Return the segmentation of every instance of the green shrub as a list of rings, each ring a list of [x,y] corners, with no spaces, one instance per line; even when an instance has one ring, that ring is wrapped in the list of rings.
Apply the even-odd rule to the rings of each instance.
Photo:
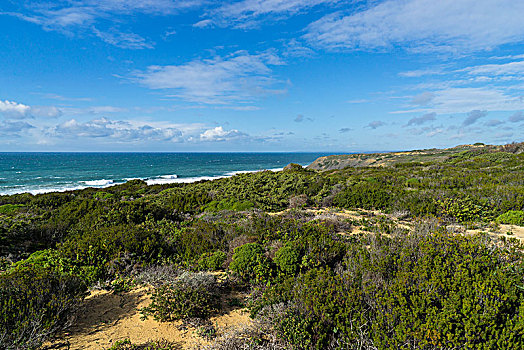
[[[153,291],[151,297],[152,303],[148,306],[141,309],[142,314],[146,317],[151,315],[156,320],[164,322],[192,318],[206,318],[217,312],[219,305],[219,296],[214,276],[208,274],[198,273],[184,273],[174,283],[165,285]]]
[[[462,223],[477,221],[485,221],[490,220],[493,216],[493,211],[489,207],[478,202],[467,196],[463,198],[446,198],[443,200],[437,201],[440,207],[443,215],[451,217]]]
[[[117,294],[130,291],[136,286],[136,282],[131,278],[123,277],[118,276],[117,278],[112,281],[111,280],[110,286],[113,291]]]
[[[197,263],[200,270],[216,271],[221,269],[227,257],[226,253],[221,251],[217,251],[212,253],[203,253]]]
[[[292,275],[299,271],[301,260],[301,256],[300,251],[290,244],[286,244],[277,251],[273,260],[281,272],[288,275]]]
[[[3,204],[5,205],[0,205],[0,214],[9,214],[14,212],[18,209],[24,207],[24,205],[18,204]]]
[[[38,251],[32,254],[26,259],[13,264],[12,269],[22,269],[30,267],[45,269],[50,269],[61,275],[82,276],[82,269],[77,266],[71,259],[61,256],[59,251],[51,249]]]
[[[278,319],[275,327],[281,339],[285,340],[288,343],[293,345],[293,349],[302,350],[307,350],[312,348],[315,343],[313,339],[315,335],[312,331],[312,322],[304,317],[294,309],[292,308],[285,312],[285,314],[279,319]]]
[[[72,260],[84,270],[84,274],[90,283],[113,276],[122,271],[113,271],[116,273],[111,273],[110,269],[111,265],[117,266],[111,262],[116,262],[124,257],[129,257],[140,262],[151,262],[158,258],[164,252],[169,248],[166,241],[163,238],[160,233],[147,227],[140,225],[133,226],[129,225],[123,226],[103,227],[99,229],[88,232],[78,234],[59,246],[60,254],[64,257]]]
[[[234,253],[229,268],[238,275],[245,281],[252,281],[265,282],[270,275],[271,269],[269,261],[264,254],[264,249],[259,243],[248,243],[234,249]]]
[[[223,199],[219,201],[214,200],[205,205],[200,209],[203,211],[210,211],[214,212],[224,210],[240,211],[244,211],[253,208],[254,204],[250,201],[241,201],[234,199]]]
[[[34,266],[25,266],[0,275],[0,349],[34,349],[38,347],[51,335],[67,326],[71,320],[76,306],[80,300],[86,287],[79,278],[73,276],[60,274],[50,269],[44,269]]]
[[[114,195],[114,194],[102,191],[98,191],[100,192],[96,192],[93,197],[95,199],[103,200],[107,200],[115,196]]]
[[[520,226],[524,226],[524,211],[518,210],[511,210],[497,217],[496,221],[497,223],[508,224],[516,225]]]
[[[388,186],[378,183],[374,180],[363,181],[349,186],[343,191],[334,196],[333,204],[340,207],[349,208],[378,209],[386,210],[390,206],[392,199],[391,189],[388,188]]]

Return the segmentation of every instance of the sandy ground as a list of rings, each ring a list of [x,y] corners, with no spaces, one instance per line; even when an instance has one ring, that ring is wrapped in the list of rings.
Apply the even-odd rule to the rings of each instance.
[[[100,290],[91,291],[90,295],[86,297],[74,326],[57,341],[46,344],[47,348],[78,350],[82,349],[89,350],[109,349],[117,340],[130,339],[133,343],[142,344],[151,340],[160,340],[164,339],[174,343],[181,349],[191,349],[201,345],[207,344],[207,341],[197,335],[195,328],[179,329],[180,322],[158,322],[150,318],[142,321],[139,309],[148,305],[151,301],[147,293],[147,288],[141,287],[125,293],[116,294],[110,291]],[[217,329],[219,335],[233,327],[249,324],[251,320],[246,311],[238,308],[226,310],[224,314],[209,319]]]
[[[403,229],[412,230],[414,225],[408,221],[400,220],[394,216],[389,214],[385,214],[379,211],[367,210],[354,210],[340,209],[336,210],[322,209],[306,209],[307,212],[317,215],[312,219],[320,219],[327,215],[333,215],[344,219],[359,220],[367,217],[362,213],[370,214],[377,216],[385,216],[392,220],[397,226]],[[449,225],[447,228],[453,231],[468,234],[476,234],[482,232],[488,232],[491,236],[498,237],[516,238],[524,242],[524,227],[513,225],[500,224],[497,230],[491,231],[484,229],[467,230],[461,225],[457,224],[455,225]],[[362,226],[353,226],[350,232],[339,232],[340,235],[356,234],[368,231],[364,231]],[[273,214],[276,215],[284,213],[285,211]]]
[[[516,238],[522,241],[524,241],[524,227],[522,227],[514,225],[509,225],[501,224],[499,229],[495,232],[491,232],[487,231],[490,235],[498,237]],[[473,234],[481,232],[486,232],[486,230],[467,230],[464,232],[471,234]]]

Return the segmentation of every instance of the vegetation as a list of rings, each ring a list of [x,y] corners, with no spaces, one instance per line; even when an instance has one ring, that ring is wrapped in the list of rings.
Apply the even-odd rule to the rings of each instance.
[[[151,304],[141,310],[145,318],[151,314],[156,320],[163,321],[172,321],[193,318],[206,318],[216,312],[218,307],[219,297],[216,284],[213,276],[200,273],[195,274],[191,273],[184,273],[173,283],[162,286],[153,292]]]
[[[524,226],[524,211],[520,210],[511,210],[497,217],[496,221],[499,223],[507,224],[511,224],[520,226]]]
[[[108,188],[49,194],[0,196],[0,349],[36,349],[50,336],[70,325],[76,306],[89,286],[103,284],[117,293],[124,293],[140,283],[152,286],[152,303],[141,311],[146,316],[162,321],[202,319],[221,312],[220,298],[232,288],[250,295],[247,305],[258,326],[215,339],[215,349],[238,349],[240,343],[255,349],[454,349],[515,349],[524,348],[524,273],[523,246],[515,239],[497,238],[486,234],[464,235],[456,233],[455,226],[484,229],[501,224],[524,225],[524,156],[521,145],[489,146],[479,145],[401,155],[380,154],[381,166],[368,166],[378,155],[351,156],[361,162],[342,169],[337,166],[322,172],[291,165],[281,172],[262,172],[197,183],[148,186],[139,179]],[[113,349],[170,349],[171,343],[132,344],[126,341],[116,344]],[[359,219],[334,215],[346,209],[363,211]],[[212,339],[217,331],[202,323],[198,333]],[[394,217],[411,222],[412,230],[400,226]],[[228,277],[218,282],[210,271],[219,271]],[[343,163],[343,155],[328,161]],[[357,226],[361,229],[354,234],[345,234]]]

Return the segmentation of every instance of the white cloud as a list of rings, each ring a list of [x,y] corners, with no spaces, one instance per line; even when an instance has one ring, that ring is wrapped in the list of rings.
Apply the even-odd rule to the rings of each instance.
[[[23,104],[12,101],[5,100],[5,101],[0,100],[0,113],[7,117],[16,119],[25,118],[30,115],[31,107]]]
[[[261,21],[272,21],[284,19],[323,4],[335,4],[341,0],[242,0],[234,2],[224,2],[223,5],[211,11],[207,14],[208,19],[200,22],[209,21],[204,23],[207,25],[214,24],[220,26],[230,26],[238,28],[250,28],[258,26]]]
[[[95,35],[107,43],[121,48],[128,49],[150,49],[154,47],[154,43],[148,42],[146,39],[139,35],[134,33],[124,33],[119,31],[115,29],[105,32],[100,31],[95,28],[93,30]]]
[[[34,126],[28,123],[23,121],[5,120],[6,121],[0,121],[0,136],[13,137],[21,137],[20,132],[21,133],[26,130],[32,129],[35,127]]]
[[[222,126],[219,126],[212,129],[209,129],[200,134],[200,141],[228,141],[234,139],[244,138],[248,136],[248,135],[235,129],[231,130],[224,130]]]
[[[433,93],[429,92],[425,92],[423,93],[422,93],[413,97],[411,101],[412,106],[413,105],[417,105],[424,106],[429,104],[433,99],[435,97]]]
[[[504,89],[484,87],[480,88],[476,87],[453,87],[432,92],[435,95],[427,107],[393,112],[397,114],[406,113],[419,112],[427,113],[434,112],[438,114],[465,113],[474,110],[499,111],[512,111],[524,109],[524,100],[518,95],[513,95]]]
[[[497,56],[493,56],[489,58],[491,59],[497,60],[512,59],[524,59],[524,54],[518,54],[516,55]]]
[[[353,99],[355,100],[350,100],[346,101],[347,103],[354,104],[358,104],[371,102],[370,100],[366,99]]]
[[[119,107],[111,106],[92,106],[94,107],[89,107],[82,109],[80,109],[81,112],[94,114],[109,113],[115,113],[126,112],[127,110],[128,109]]]
[[[407,126],[415,125],[419,125],[423,124],[427,122],[436,120],[436,113],[432,112],[433,113],[428,113],[423,115],[419,117],[414,117],[408,121]]]
[[[68,97],[57,94],[51,93],[34,93],[43,96],[44,98],[62,101],[92,101],[92,99],[91,98],[83,97],[77,97],[79,98],[72,97]]]
[[[122,32],[114,28],[107,30],[100,30],[99,27],[103,27],[102,23],[110,27],[116,22],[122,22],[119,17],[126,16],[132,16],[138,14],[144,14],[158,16],[164,16],[197,7],[203,4],[206,0],[75,0],[43,3],[38,1],[23,2],[19,12],[0,12],[0,15],[7,15],[16,17],[22,20],[37,24],[46,30],[54,30],[69,34],[80,33],[89,31],[107,43],[126,49],[138,49],[149,48],[154,45],[135,33]]]
[[[519,111],[510,116],[508,120],[511,122],[515,123],[519,122],[524,121],[524,113],[521,111]]]
[[[202,20],[194,24],[193,23],[193,27],[200,28],[205,28],[211,26],[212,26],[213,23],[212,20],[208,19],[204,19],[206,20]]]
[[[31,115],[38,117],[52,118],[56,118],[62,115],[63,113],[61,109],[54,106],[35,106],[31,107]]]
[[[428,137],[433,137],[444,132],[444,129],[440,127],[429,126],[425,126],[427,127],[413,128],[408,130],[411,134],[416,135],[423,135],[423,134]]]
[[[272,71],[269,66],[283,64],[279,57],[271,52],[265,52],[260,54],[252,55],[244,51],[240,51],[225,57],[217,57],[210,59],[198,59],[185,64],[164,66],[151,66],[144,72],[134,72],[134,79],[145,86],[152,89],[165,89],[169,91],[169,96],[184,99],[189,101],[210,104],[225,104],[233,102],[246,102],[265,94],[280,93],[284,92],[283,83],[276,80],[272,77]]]
[[[498,126],[504,124],[504,122],[497,119],[491,119],[483,124],[489,127],[493,127]]]
[[[426,136],[431,137],[435,136],[444,132],[444,129],[440,128],[436,128],[432,130],[428,132],[427,132]]]
[[[488,50],[503,44],[522,42],[524,38],[524,27],[522,23],[522,13],[524,13],[524,2],[511,0],[401,0],[388,0],[380,3],[372,2],[371,6],[363,10],[347,15],[339,12],[325,16],[307,27],[305,38],[315,45],[328,49],[351,49],[372,50],[389,48],[399,46],[415,51],[433,52],[437,51],[446,52]]]
[[[56,118],[61,116],[64,114],[72,115],[103,114],[128,112],[127,108],[112,106],[95,106],[79,108],[73,107],[41,106],[31,106],[11,101],[0,101],[0,114],[12,119],[37,118]]]
[[[92,138],[111,139],[120,142],[166,141],[169,142],[181,142],[183,134],[182,131],[175,127],[162,127],[145,123],[134,123],[130,121],[115,121],[104,118],[100,118],[84,122],[80,122],[74,119],[69,120],[65,122],[50,128],[46,132],[47,136],[62,138]]]
[[[469,126],[475,123],[481,118],[485,117],[488,113],[486,111],[474,110],[470,112],[469,112],[466,119],[463,122],[462,126]]]
[[[364,127],[368,127],[372,129],[376,129],[385,125],[386,125],[386,123],[382,121],[376,120],[378,121],[373,121],[371,122],[367,125]]]
[[[471,75],[475,75],[485,77],[485,79],[491,78],[492,81],[494,79],[507,81],[508,80],[524,80],[524,61],[515,61],[511,62],[502,64],[491,64],[475,66],[466,68],[462,70],[466,72]]]
[[[304,121],[308,121],[313,122],[314,120],[313,118],[309,117],[304,117],[304,115],[300,114],[294,118],[294,122],[300,123]]]
[[[110,12],[125,13],[129,14],[137,12],[141,13],[161,15],[166,14],[170,14],[177,11],[197,7],[205,2],[202,0],[106,0],[102,1],[98,0],[84,0],[79,2],[85,6],[90,6],[105,12]]]
[[[425,69],[408,71],[400,72],[398,75],[402,77],[415,78],[430,75],[435,75],[442,74],[442,70],[440,69],[435,68],[433,69]]]
[[[283,55],[286,57],[312,57],[316,54],[315,53],[311,48],[307,47],[302,43],[295,39],[290,39],[284,43]]]

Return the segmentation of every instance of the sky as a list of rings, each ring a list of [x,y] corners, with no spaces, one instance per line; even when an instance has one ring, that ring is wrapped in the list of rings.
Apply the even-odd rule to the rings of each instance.
[[[402,150],[452,146],[477,142],[500,144],[524,141],[524,1],[506,0],[353,0],[248,0],[226,1],[202,0],[1,0],[0,8],[0,151],[70,151],[181,152],[246,151],[253,152],[304,151],[342,152]]]

